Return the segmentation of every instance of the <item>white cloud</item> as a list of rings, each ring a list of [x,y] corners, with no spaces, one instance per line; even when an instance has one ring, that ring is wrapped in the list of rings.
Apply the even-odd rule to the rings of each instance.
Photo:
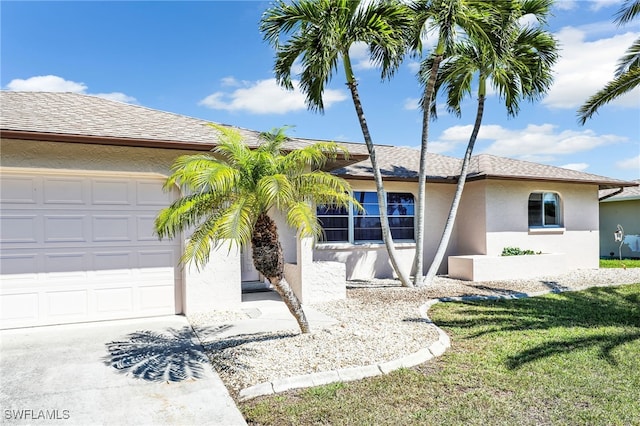
[[[616,162],[616,167],[623,169],[635,170],[640,172],[640,155],[638,155],[638,156],[623,160]]]
[[[561,155],[567,155],[590,150],[597,147],[627,141],[625,137],[609,134],[597,134],[593,131],[588,129],[579,131],[570,130],[556,131],[557,126],[550,124],[535,125],[531,124],[522,129],[508,129],[498,125],[483,125],[480,129],[476,143],[484,145],[481,152],[506,157],[525,159],[531,161],[550,161]],[[454,126],[445,130],[436,141],[432,142],[430,151],[439,153],[451,151],[460,145],[467,143],[472,130],[471,124],[463,126]]]
[[[240,83],[234,78],[236,77],[228,76],[230,77],[225,77],[221,79],[221,85],[224,87],[235,87],[240,86]]]
[[[610,6],[614,6],[614,5],[619,7],[621,5],[621,1],[619,0],[591,0],[591,4],[590,9],[594,11],[597,11],[603,8],[609,7]]]
[[[410,110],[410,111],[414,110],[418,110],[420,105],[420,98],[407,98],[404,100],[403,109],[406,110]]]
[[[106,99],[125,103],[133,103],[137,102],[136,98],[132,97],[120,92],[115,92],[111,93],[103,93],[93,94],[93,97],[94,96]]]
[[[47,75],[43,76],[36,76],[25,79],[14,79],[7,84],[6,88],[11,91],[31,91],[54,92],[69,92],[74,93],[87,94],[111,100],[127,103],[134,103],[138,101],[135,98],[120,92],[104,93],[91,94],[86,92],[88,88],[85,83],[66,80],[61,77],[53,75]]]
[[[630,32],[592,41],[585,41],[589,33],[583,28],[566,27],[556,34],[561,47],[560,56],[554,70],[556,74],[554,83],[542,103],[551,108],[557,108],[576,109],[581,105],[592,95],[604,87],[614,76],[617,61],[636,38],[640,36],[639,32]],[[640,87],[609,103],[615,105],[626,107],[637,107],[637,100],[640,95]]]
[[[63,92],[84,93],[88,87],[85,84],[66,80],[58,76],[52,75],[48,75],[44,76],[36,76],[25,79],[15,79],[7,84],[7,88],[12,91],[32,91],[55,92]]]
[[[253,82],[242,82],[242,87],[238,88],[231,92],[218,91],[201,100],[198,104],[209,108],[230,111],[244,111],[256,114],[283,114],[294,111],[306,110],[305,96],[298,88],[298,80],[292,80],[294,90],[290,91],[285,89],[278,85],[275,79],[267,79]],[[336,103],[348,98],[343,90],[325,89],[323,98],[325,109]]]
[[[411,73],[416,74],[419,72],[421,64],[419,61],[413,60],[408,60],[406,63],[408,68]]]
[[[582,171],[586,170],[589,166],[589,164],[587,163],[570,163],[560,166],[560,167],[572,170],[578,171]]]

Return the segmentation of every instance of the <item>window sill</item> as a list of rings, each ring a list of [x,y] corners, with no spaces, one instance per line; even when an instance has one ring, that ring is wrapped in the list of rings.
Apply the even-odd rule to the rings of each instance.
[[[530,227],[529,230],[529,234],[531,235],[558,234],[564,234],[566,230],[566,228],[562,227]]]
[[[320,242],[315,245],[315,250],[342,250],[365,249],[373,249],[384,248],[385,244],[382,242],[374,242],[352,243],[345,242],[343,243],[320,243]],[[394,242],[394,247],[399,248],[415,248],[415,242]]]

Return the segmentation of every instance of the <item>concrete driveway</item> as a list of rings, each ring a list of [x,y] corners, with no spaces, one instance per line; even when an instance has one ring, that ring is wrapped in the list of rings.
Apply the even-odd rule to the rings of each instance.
[[[165,317],[10,330],[0,331],[0,423],[14,424],[145,425],[179,424],[184,425],[246,425],[245,421],[218,376],[214,371],[186,319],[180,316]]]

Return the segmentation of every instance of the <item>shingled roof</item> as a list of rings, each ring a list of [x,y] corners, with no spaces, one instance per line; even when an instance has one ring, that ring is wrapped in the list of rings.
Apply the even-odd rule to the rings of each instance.
[[[636,186],[632,187],[627,187],[621,188],[617,190],[599,190],[599,197],[601,201],[619,201],[636,200],[640,200],[640,186]],[[640,179],[632,181],[633,182],[640,185]]]
[[[83,94],[52,92],[23,92],[1,91],[0,96],[0,130],[4,138],[53,141],[170,148],[207,151],[214,147],[219,136],[219,132],[210,126],[209,121]],[[351,160],[334,163],[334,167],[340,167],[367,158],[368,154],[364,145],[350,144],[349,148]],[[250,146],[257,146],[260,132],[227,125],[223,126],[235,128]],[[290,150],[302,148],[319,141],[292,137],[284,146]]]
[[[218,132],[208,125],[209,121],[77,93],[31,92],[0,91],[0,130],[3,138],[52,141],[170,148],[206,151],[214,147],[218,138]],[[556,181],[597,184],[601,190],[633,186],[638,184],[557,167],[482,154],[472,158],[468,179],[506,179]],[[381,145],[375,147],[384,180],[417,180],[419,168],[419,151],[409,148]],[[340,142],[351,154],[349,160],[340,160],[331,164],[335,174],[356,179],[371,179],[373,175],[365,144]],[[428,181],[455,182],[460,172],[461,159],[430,153],[428,157]],[[227,125],[239,131],[250,146],[257,146],[259,132]],[[310,139],[291,138],[284,147],[293,150],[318,142]]]

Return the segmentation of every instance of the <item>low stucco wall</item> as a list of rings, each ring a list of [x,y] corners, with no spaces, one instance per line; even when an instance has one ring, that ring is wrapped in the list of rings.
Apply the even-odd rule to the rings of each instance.
[[[301,270],[300,265],[289,263],[285,264],[285,277],[287,281],[302,304],[312,304],[336,300],[342,300],[346,298],[346,268],[343,263],[335,262],[313,262],[306,265],[304,272]]]
[[[387,253],[385,244],[319,244],[315,247],[313,259],[316,261],[335,262],[343,264],[346,268],[346,280],[368,280],[374,278],[394,278],[394,272]],[[396,252],[400,267],[407,271],[411,271],[415,253],[415,244],[411,243],[400,243],[396,245]]]
[[[228,245],[211,251],[209,262],[200,270],[193,265],[185,266],[183,287],[184,314],[202,313],[217,310],[232,310],[241,306],[241,257],[240,250],[234,247],[230,249]]]
[[[527,279],[545,275],[558,275],[567,272],[566,254],[540,254],[538,255],[502,256],[468,255],[464,256],[450,256],[448,260],[449,274],[450,278],[472,281],[487,281],[517,279]]]

